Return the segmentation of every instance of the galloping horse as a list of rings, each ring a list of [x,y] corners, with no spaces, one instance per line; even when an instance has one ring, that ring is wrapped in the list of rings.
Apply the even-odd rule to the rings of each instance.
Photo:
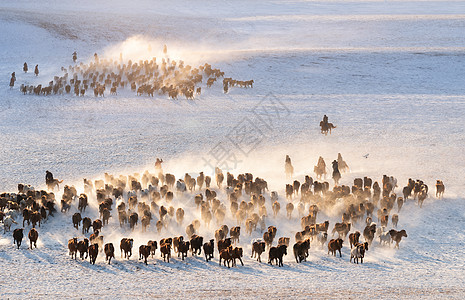
[[[47,186],[48,190],[54,191],[55,190],[55,186],[59,191],[59,183],[60,185],[63,181],[64,180],[53,179],[53,180],[47,183]]]
[[[350,170],[348,165],[347,164],[343,159],[341,154],[339,152],[338,154],[338,159],[337,157],[338,166],[340,171],[345,172]]]
[[[314,166],[314,171],[316,174],[318,179],[321,179],[323,175],[325,178],[326,176],[326,164],[323,158],[320,155],[318,162],[316,166]]]
[[[341,177],[341,175],[338,167],[338,163],[335,159],[332,163],[333,171],[332,177],[334,181],[336,186],[337,186]]]
[[[321,133],[327,135],[329,131],[330,135],[331,134],[331,130],[337,127],[332,124],[334,123],[326,123],[322,121],[320,121]]]

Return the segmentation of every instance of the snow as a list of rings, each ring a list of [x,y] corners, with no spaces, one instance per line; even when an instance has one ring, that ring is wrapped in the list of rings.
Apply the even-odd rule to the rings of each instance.
[[[201,256],[164,263],[157,253],[147,266],[137,259],[137,247],[148,240],[183,234],[185,226],[200,214],[193,208],[186,214],[184,225],[158,235],[153,224],[145,234],[119,228],[115,213],[102,235],[116,246],[116,260],[109,267],[100,254],[94,267],[87,261],[71,260],[67,254],[67,239],[83,235],[72,228],[71,217],[77,208],[51,219],[39,229],[38,249],[28,250],[25,239],[20,250],[13,248],[11,233],[0,232],[0,298],[96,297],[101,298],[180,297],[199,298],[334,298],[338,297],[403,298],[463,298],[464,265],[463,258],[465,208],[463,193],[465,104],[464,93],[465,7],[461,1],[302,1],[182,1],[79,1],[21,1],[0,2],[0,87],[0,162],[0,191],[14,191],[20,181],[43,189],[44,171],[50,170],[67,184],[73,184],[82,192],[82,178],[102,179],[104,171],[119,175],[152,170],[156,156],[164,159],[164,170],[179,176],[213,172],[202,160],[219,143],[234,153],[239,161],[233,173],[250,172],[267,180],[271,190],[278,190],[282,209],[277,219],[270,217],[266,224],[278,226],[278,236],[293,236],[301,227],[296,211],[291,221],[284,219],[284,156],[289,154],[293,162],[296,178],[302,182],[305,174],[315,177],[312,170],[321,154],[329,165],[340,151],[351,168],[351,173],[342,175],[341,184],[351,184],[354,178],[368,175],[379,181],[384,173],[398,178],[398,195],[409,177],[423,179],[430,187],[430,195],[422,209],[410,200],[399,213],[399,227],[408,231],[398,250],[373,244],[363,265],[349,264],[349,242],[344,242],[343,257],[330,257],[313,242],[308,261],[297,265],[290,250],[282,268],[261,263],[250,258],[250,240],[262,236],[257,232],[248,238],[242,228],[241,245],[245,251],[244,266],[229,269],[218,266],[218,257],[207,264]],[[94,52],[109,56],[153,57],[143,51],[149,43],[157,57],[166,42],[170,55],[195,64],[210,63],[235,79],[255,81],[253,89],[232,89],[226,96],[218,83],[208,90],[202,86],[202,95],[193,102],[182,100],[174,102],[163,97],[136,97],[129,91],[103,98],[64,96],[23,96],[18,89],[20,84],[46,83],[71,63],[71,53],[76,50],[80,61],[90,61]],[[259,143],[247,154],[242,153],[227,138],[245,118],[260,130]],[[273,118],[269,127],[254,115],[256,105],[278,100],[282,114]],[[119,257],[119,239],[130,236],[135,238],[134,255],[128,262]],[[322,136],[317,125],[325,113],[337,126],[332,135]],[[444,200],[434,199],[434,182],[441,178],[447,187]],[[317,217],[319,222],[329,219],[331,229],[340,216],[327,211]],[[40,77],[21,72],[25,60],[31,68],[39,63]],[[201,234],[209,240],[218,226],[213,222],[210,229],[202,227]],[[194,195],[175,196],[173,206],[178,207]],[[8,89],[10,75],[14,70],[18,79],[14,89]],[[94,197],[90,198],[94,203],[88,214],[93,220],[98,214]],[[272,215],[271,204],[267,197],[267,211]],[[218,196],[223,202],[227,198],[222,190]],[[235,226],[229,214],[226,224]]]

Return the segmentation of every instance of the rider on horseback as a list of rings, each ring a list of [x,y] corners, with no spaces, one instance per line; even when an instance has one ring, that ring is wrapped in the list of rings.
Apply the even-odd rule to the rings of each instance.
[[[328,131],[331,133],[331,129],[336,128],[333,124],[328,122],[328,118],[325,114],[322,121],[320,121],[321,133],[327,135]]]

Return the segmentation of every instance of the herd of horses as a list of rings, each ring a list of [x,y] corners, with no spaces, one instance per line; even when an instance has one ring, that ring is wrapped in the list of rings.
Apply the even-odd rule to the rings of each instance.
[[[267,181],[250,173],[233,175],[216,168],[214,176],[207,176],[202,172],[195,176],[187,173],[180,177],[163,171],[162,160],[157,160],[154,173],[146,171],[142,174],[122,175],[117,176],[106,173],[103,179],[93,181],[85,179],[83,190],[79,191],[73,186],[66,185],[60,189],[61,181],[57,181],[46,190],[36,190],[31,185],[19,184],[17,192],[0,194],[0,215],[5,231],[9,231],[11,226],[18,225],[13,234],[14,240],[19,250],[26,224],[29,228],[30,249],[36,244],[40,231],[51,230],[51,225],[40,227],[42,222],[58,213],[56,206],[60,204],[60,212],[69,216],[70,224],[69,235],[73,236],[68,242],[68,251],[72,258],[89,258],[91,263],[95,264],[97,257],[102,254],[109,263],[115,256],[115,245],[106,238],[105,234],[115,228],[123,228],[127,235],[120,239],[121,258],[131,259],[135,239],[128,232],[140,232],[152,238],[139,246],[139,259],[143,259],[145,263],[159,251],[164,261],[169,262],[173,251],[184,261],[190,251],[192,256],[200,255],[203,249],[206,261],[213,259],[216,251],[219,265],[236,266],[236,260],[243,264],[244,248],[239,239],[251,239],[251,255],[261,262],[261,255],[268,255],[268,263],[283,266],[283,258],[294,240],[291,250],[298,264],[307,260],[311,248],[319,249],[326,246],[329,254],[342,256],[341,250],[347,242],[350,246],[350,261],[362,263],[367,251],[376,251],[377,247],[394,243],[396,248],[407,234],[404,229],[398,230],[403,205],[411,199],[417,200],[420,208],[428,193],[428,187],[423,181],[410,179],[400,191],[396,177],[384,175],[379,182],[368,177],[355,178],[351,186],[337,183],[343,174],[349,172],[349,168],[340,154],[333,162],[333,180],[336,170],[340,176],[331,189],[326,179],[326,164],[321,156],[315,168],[315,180],[308,174],[300,181],[294,178],[293,167],[290,157],[286,156],[284,169],[290,184],[286,184],[284,194],[269,190]],[[436,184],[436,197],[442,197],[445,190],[443,182],[438,180]],[[292,232],[284,231],[281,226],[285,217],[294,226]],[[341,219],[332,224],[327,216],[337,210]],[[99,217],[91,220],[92,207],[98,206]],[[285,207],[286,215],[281,216],[281,206]],[[212,224],[216,224],[218,230],[210,231]],[[168,232],[179,232],[174,236],[166,236]],[[157,235],[162,238],[158,241],[153,238]],[[380,241],[373,247],[376,237]],[[56,199],[60,194],[61,200]]]
[[[119,60],[111,59],[100,59],[98,55],[94,53],[94,60],[87,64],[83,63],[76,64],[61,68],[62,74],[53,78],[48,84],[31,85],[21,84],[20,90],[23,94],[46,95],[53,95],[73,94],[77,96],[85,96],[90,88],[95,97],[104,97],[107,90],[112,95],[117,95],[119,91],[128,88],[139,96],[143,95],[152,97],[156,94],[165,95],[172,99],[177,99],[181,95],[190,100],[202,93],[201,83],[206,81],[206,87],[210,88],[218,79],[222,78],[224,93],[228,93],[231,87],[252,88],[254,81],[250,80],[244,81],[226,77],[224,72],[206,63],[197,67],[192,67],[181,60],[177,61],[170,59],[165,51],[165,56],[158,61],[155,57],[149,60],[123,61],[121,56]],[[14,86],[16,78],[13,74],[10,83],[10,89]],[[73,52],[73,62],[77,60]]]

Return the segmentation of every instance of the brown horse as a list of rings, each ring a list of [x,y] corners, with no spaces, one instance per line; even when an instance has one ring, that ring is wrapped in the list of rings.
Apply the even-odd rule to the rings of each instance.
[[[285,162],[285,170],[286,178],[288,178],[288,179],[293,177],[294,168],[293,167],[290,161],[290,160]]]
[[[60,185],[63,181],[64,180],[53,179],[54,180],[48,183],[47,184],[48,189],[52,191],[57,187],[59,191],[59,183]]]
[[[322,120],[320,123],[321,131],[321,133],[327,135],[329,131],[330,135],[332,130],[333,129],[337,127],[331,123],[324,123]]]
[[[318,179],[321,179],[323,175],[325,178],[326,176],[326,163],[325,163],[323,158],[320,155],[318,162],[316,166],[314,166],[314,171],[316,174]]]

